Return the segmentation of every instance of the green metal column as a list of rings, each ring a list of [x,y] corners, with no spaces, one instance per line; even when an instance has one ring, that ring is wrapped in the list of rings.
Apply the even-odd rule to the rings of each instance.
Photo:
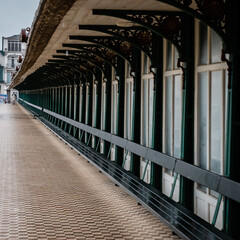
[[[64,105],[65,101],[65,86],[62,86],[61,89],[61,115],[64,116],[64,109],[65,103]],[[61,121],[61,127],[63,130],[63,121]]]
[[[93,91],[93,74],[89,80],[89,89],[88,94],[89,99],[88,102],[89,100],[88,109],[88,120],[87,124],[90,126],[92,126],[92,111],[93,93],[92,95]],[[90,137],[88,133],[89,144],[90,142],[91,136]],[[88,145],[92,146],[90,144]]]
[[[57,105],[58,103],[57,98],[58,96],[57,91],[57,87],[54,87],[54,112],[57,113],[58,106]],[[57,118],[54,119],[54,123],[56,126],[57,120]]]
[[[76,122],[77,120],[77,101],[78,103],[77,99],[78,95],[77,97],[77,91],[78,87],[77,89],[77,84],[74,84],[73,99],[74,97],[73,104],[73,110],[74,108],[73,113],[73,118]],[[75,126],[73,129],[73,136],[76,136],[76,132],[77,128]]]
[[[134,60],[136,64],[135,74],[134,87],[133,86],[134,95],[133,116],[133,141],[136,143],[140,144],[141,123],[141,53],[140,51],[136,49],[134,55]],[[131,170],[135,176],[140,177],[140,157],[132,153]]]
[[[240,1],[229,0],[231,1],[227,1],[228,7],[228,19],[229,44],[228,49],[231,53],[228,66],[229,70],[228,80],[227,115],[226,132],[227,130],[226,139],[225,169],[225,175],[234,181],[240,182],[240,176],[239,172],[240,168],[239,154],[240,138],[240,113],[239,109],[240,97],[240,67],[240,27],[239,29],[240,16],[239,12],[240,6]],[[229,234],[235,239],[239,239],[240,234],[239,221],[240,208],[240,204],[230,199],[225,197],[224,204],[224,230]]]
[[[70,85],[69,85],[68,89],[69,87],[68,93],[69,91],[68,102],[69,102],[68,107],[68,116],[71,120],[73,116],[72,117],[73,111],[73,106],[74,108],[73,101],[73,87],[74,86]],[[70,135],[72,132],[72,125],[69,125],[68,132]]]
[[[68,104],[69,106],[68,99],[69,101],[68,97],[69,93],[68,94],[69,87],[67,84],[65,87],[65,94],[64,109],[64,116],[67,117],[68,117]],[[64,131],[68,131],[67,130],[68,125],[65,121],[64,126]]]
[[[90,88],[90,84],[91,83],[87,82],[85,84],[85,116],[84,123],[88,125],[89,121],[89,103],[90,95],[89,97]],[[84,142],[87,143],[88,141],[88,135],[87,131],[84,135],[84,140],[85,138]]]
[[[102,97],[102,72],[99,71],[97,75],[96,74],[97,86],[97,110],[96,115],[97,113],[96,122],[96,127],[97,129],[101,129],[101,107],[102,101],[101,103]],[[99,148],[97,148],[99,145],[99,140],[100,142],[99,138],[96,137],[95,139],[96,145],[95,149],[97,150],[95,151],[99,151]]]
[[[154,142],[154,149],[157,151],[162,152],[162,141],[163,135],[162,137],[163,115],[163,70],[162,65],[163,67],[163,41],[161,37],[155,35],[154,37],[153,46],[153,52],[156,66],[155,83],[155,106],[154,113],[155,111],[153,126],[154,124]],[[153,186],[161,191],[162,189],[162,167],[154,163],[151,163],[151,185],[154,185]]]
[[[83,98],[82,94],[83,86],[82,82],[80,80],[79,87],[79,99],[78,97],[79,103],[78,102],[79,107],[78,120],[80,122],[82,122],[82,108]],[[80,139],[81,135],[81,130],[79,130],[78,133],[78,139]]]
[[[81,113],[82,121],[80,122],[85,123],[86,107],[86,87],[84,82],[82,85],[82,111]],[[81,132],[81,138],[82,136],[81,141],[85,142],[84,141],[85,137],[85,133],[83,132]],[[87,82],[87,79],[86,80]]]
[[[57,113],[60,114],[61,114],[61,87],[58,87],[58,102],[57,100],[58,104],[58,108]],[[60,121],[58,118],[57,123],[58,128],[59,127]]]
[[[105,109],[106,111],[105,131],[111,133],[111,112],[112,88],[112,69],[110,65],[107,65],[106,69],[107,73],[107,76],[105,76],[107,80],[106,85],[106,107]],[[106,141],[105,140],[104,147],[104,152],[105,156],[107,156],[109,151],[110,145],[110,143]]]
[[[124,138],[124,113],[125,115],[124,107],[124,103],[125,85],[125,63],[124,59],[119,57],[118,60],[118,65],[119,69],[118,70],[119,74],[118,91],[119,96],[118,99],[118,104],[117,115],[118,121],[117,130],[118,136]],[[122,166],[123,160],[123,149],[119,147],[116,147],[116,152],[117,150],[116,157],[116,162],[120,165]]]
[[[182,92],[183,98],[182,109],[183,107],[182,116],[182,131],[181,156],[184,161],[194,165],[194,80],[193,82],[194,76],[194,21],[193,17],[189,16],[185,16],[182,25],[184,26],[183,31],[183,43],[184,53],[186,57],[186,66],[182,66],[185,68],[183,74],[183,83]],[[179,202],[184,206],[193,212],[194,207],[193,200],[193,182],[186,178],[181,176],[180,181]]]

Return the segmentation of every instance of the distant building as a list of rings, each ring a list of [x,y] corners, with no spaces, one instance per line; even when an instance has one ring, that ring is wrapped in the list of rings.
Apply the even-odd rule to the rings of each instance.
[[[16,72],[16,67],[21,64],[17,63],[19,56],[23,56],[25,55],[26,47],[26,43],[21,43],[19,40],[19,35],[14,35],[10,37],[2,37],[2,49],[0,52],[0,94],[7,94],[7,89],[10,84],[11,84],[12,78],[13,73]]]

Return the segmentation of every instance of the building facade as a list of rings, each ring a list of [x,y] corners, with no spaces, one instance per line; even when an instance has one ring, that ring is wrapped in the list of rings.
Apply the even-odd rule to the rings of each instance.
[[[18,60],[19,56],[24,57],[26,49],[26,43],[23,43],[19,41],[19,35],[14,35],[10,37],[2,37],[2,49],[0,52],[0,94],[7,94],[7,90],[11,83],[13,74],[17,69],[19,65]]]

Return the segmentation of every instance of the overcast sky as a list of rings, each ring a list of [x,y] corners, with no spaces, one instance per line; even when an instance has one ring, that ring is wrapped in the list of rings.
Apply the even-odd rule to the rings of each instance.
[[[40,0],[0,0],[0,10],[1,8],[0,15],[0,50],[2,50],[2,37],[8,37],[13,35],[20,34],[20,32],[22,28],[31,27],[35,14],[36,11],[38,7],[39,3]]]

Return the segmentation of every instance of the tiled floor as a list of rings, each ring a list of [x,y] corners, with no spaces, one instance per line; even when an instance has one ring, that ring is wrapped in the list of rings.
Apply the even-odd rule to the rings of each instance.
[[[150,239],[178,239],[178,237],[172,234],[169,228],[162,223],[154,216],[146,210],[120,188],[115,186],[109,179],[81,157],[23,109],[20,105],[0,104],[0,231],[0,239],[50,239],[115,239],[143,240]]]

